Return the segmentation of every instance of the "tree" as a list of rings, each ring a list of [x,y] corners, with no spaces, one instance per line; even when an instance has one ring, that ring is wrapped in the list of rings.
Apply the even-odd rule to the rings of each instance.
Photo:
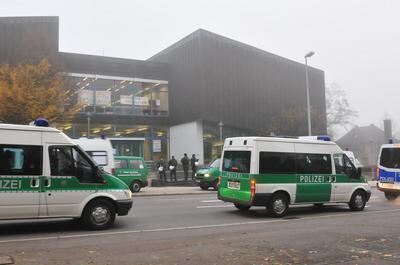
[[[349,101],[347,100],[347,96],[345,90],[341,88],[338,84],[334,83],[326,87],[326,104],[327,122],[328,134],[333,135],[336,127],[340,127],[348,131],[349,126],[353,125],[353,119],[359,116],[356,110],[351,109]]]
[[[63,90],[64,84],[62,77],[58,74],[54,70],[48,60],[44,59],[37,64],[20,64],[13,66],[6,64],[0,66],[0,120],[6,123],[27,124],[39,117],[45,117],[50,121],[54,121],[62,119],[64,115],[68,115],[73,108],[71,108],[67,111],[64,111],[64,105],[69,103],[66,94]]]

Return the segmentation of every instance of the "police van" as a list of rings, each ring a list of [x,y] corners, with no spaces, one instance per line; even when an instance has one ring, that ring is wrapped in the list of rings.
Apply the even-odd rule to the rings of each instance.
[[[380,191],[384,192],[386,199],[390,201],[395,200],[400,194],[400,144],[385,144],[381,146],[379,153],[377,167],[377,187]]]
[[[67,136],[55,128],[43,127],[48,125],[46,121],[40,120],[35,124],[43,126],[28,126],[22,125],[0,124],[0,219],[50,218],[57,217],[64,217],[80,219],[91,229],[105,229],[111,226],[114,222],[116,214],[120,216],[127,215],[132,206],[132,194],[127,185],[118,179],[100,169],[94,161],[77,145]]]
[[[371,194],[370,188],[365,178],[361,176],[361,169],[357,170],[350,160],[334,142],[317,140],[283,138],[265,137],[238,137],[234,138],[227,138],[224,143],[222,161],[220,169],[220,175],[218,197],[222,201],[231,202],[240,210],[247,210],[254,206],[265,206],[273,217],[281,217],[286,215],[290,204],[314,204],[319,206],[325,203],[348,203],[351,210],[362,211]]]

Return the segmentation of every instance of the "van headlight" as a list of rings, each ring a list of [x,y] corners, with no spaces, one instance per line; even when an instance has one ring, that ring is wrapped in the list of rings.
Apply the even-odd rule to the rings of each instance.
[[[132,198],[132,194],[131,190],[124,190],[125,195],[130,199]]]
[[[206,177],[210,177],[210,175],[211,174],[207,173],[203,176]]]

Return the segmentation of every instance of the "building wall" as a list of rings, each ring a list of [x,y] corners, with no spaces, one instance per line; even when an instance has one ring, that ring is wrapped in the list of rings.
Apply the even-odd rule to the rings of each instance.
[[[149,60],[169,63],[170,104],[171,122],[177,124],[200,119],[206,119],[214,122],[223,121],[226,125],[250,129],[256,129],[266,134],[270,133],[270,119],[285,110],[301,107],[306,109],[305,65],[266,52],[258,49],[203,30],[199,30],[151,58]],[[323,71],[309,67],[311,104],[313,109],[320,114],[321,119],[316,121],[314,133],[319,135],[326,132],[325,88]],[[306,134],[305,130],[302,134]]]
[[[36,62],[41,59],[47,58],[53,61],[58,50],[59,46],[59,22],[58,17],[2,17],[0,20],[0,63],[7,63],[14,64],[22,62]]]
[[[190,158],[192,154],[195,154],[198,159],[200,164],[204,163],[203,135],[203,127],[201,121],[197,121],[169,127],[170,128],[170,155],[174,155],[179,162],[182,157],[186,152],[189,158]]]

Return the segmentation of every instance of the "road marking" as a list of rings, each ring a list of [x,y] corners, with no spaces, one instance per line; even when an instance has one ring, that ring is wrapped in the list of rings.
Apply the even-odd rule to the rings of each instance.
[[[199,206],[195,207],[198,209],[209,208],[224,208],[231,207],[235,206],[231,204],[227,205],[226,204],[224,205],[211,205],[203,206]]]
[[[285,222],[297,222],[307,220],[312,220],[324,218],[339,217],[347,217],[357,215],[379,214],[383,213],[398,212],[400,211],[400,209],[392,209],[390,210],[386,210],[366,212],[356,212],[348,213],[323,215],[311,217],[304,217],[297,219],[278,219],[259,221],[238,222],[232,223],[227,223],[206,225],[175,227],[155,229],[135,230],[120,231],[110,232],[102,232],[82,234],[76,234],[60,236],[40,237],[6,240],[0,240],[0,244],[39,241],[50,240],[67,239],[82,238],[104,236],[108,236],[130,234],[139,233],[162,232],[188,230],[203,229],[223,227],[228,227],[246,225],[252,225],[272,223]]]
[[[215,196],[213,197],[205,197],[207,198],[201,197],[191,197],[177,198],[173,198],[159,199],[155,199],[155,201],[179,201],[196,200],[213,199],[217,198]]]
[[[202,203],[212,203],[217,202],[221,202],[223,201],[217,199],[215,200],[207,200],[199,201]]]

